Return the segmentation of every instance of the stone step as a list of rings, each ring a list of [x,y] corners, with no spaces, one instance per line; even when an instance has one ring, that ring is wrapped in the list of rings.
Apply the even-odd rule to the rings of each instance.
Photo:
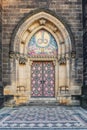
[[[59,105],[57,101],[31,101],[26,105],[33,106],[55,106]]]
[[[30,105],[33,106],[41,106],[50,105],[55,106],[53,105],[58,105],[58,101],[57,103],[56,98],[31,98],[28,104],[30,107]]]
[[[56,100],[56,98],[32,98],[31,97],[30,102],[33,101],[38,101],[36,102],[40,101],[51,102],[55,102]]]

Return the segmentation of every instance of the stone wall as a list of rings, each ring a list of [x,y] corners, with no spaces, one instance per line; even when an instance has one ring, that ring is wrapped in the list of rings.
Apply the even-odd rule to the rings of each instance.
[[[83,40],[83,45],[84,53],[83,51],[84,57],[84,86],[87,86],[87,0],[84,0],[83,7],[83,31],[84,29],[83,37],[84,35]]]
[[[83,60],[84,58],[83,63],[84,66],[83,71],[83,81],[82,94],[82,106],[86,108],[87,108],[87,0],[84,0],[83,3],[83,31],[84,29],[83,36]]]
[[[0,5],[0,85],[2,82],[2,66],[1,68],[2,61],[1,63],[2,55],[1,53],[2,49],[2,15],[1,17],[2,13],[1,11],[2,7]],[[1,0],[0,1],[1,3]]]
[[[2,39],[3,49],[2,47],[3,54],[2,71],[3,74],[2,77],[4,87],[5,87],[11,84],[10,77],[10,67],[11,69],[9,58],[9,47],[11,39],[11,37],[13,33],[15,28],[20,21],[29,13],[34,10],[41,8],[48,9],[54,11],[54,12],[65,20],[67,24],[70,28],[72,32],[75,41],[76,55],[76,60],[75,65],[76,67],[74,68],[75,74],[71,76],[75,77],[74,78],[74,85],[78,86],[82,86],[83,78],[83,52],[82,35],[82,0],[25,0],[2,0],[2,20],[3,18],[2,27]]]
[[[1,107],[3,100],[2,102],[3,96],[2,98],[3,94],[3,90],[2,86],[3,88],[2,83],[2,11],[1,0],[0,1],[0,105]]]

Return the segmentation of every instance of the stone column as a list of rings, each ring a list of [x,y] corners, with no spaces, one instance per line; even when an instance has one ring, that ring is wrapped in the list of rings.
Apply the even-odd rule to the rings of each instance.
[[[66,65],[64,64],[60,64],[59,67],[59,88],[61,86],[65,86],[66,82]]]
[[[17,65],[17,59],[16,61],[13,57],[13,59],[10,59],[10,68],[11,66],[10,76],[11,84],[10,89],[13,93],[13,95],[16,91],[16,89],[17,83],[16,85],[17,76],[16,78],[17,74],[17,67],[18,63]]]
[[[71,104],[71,90],[70,92],[71,87],[70,83],[71,79],[71,67],[70,60],[68,59],[66,59],[66,85],[68,88],[68,92],[67,90],[68,94],[67,92],[67,99],[66,97],[67,104]]]
[[[32,67],[31,69],[33,63],[34,62],[29,60],[28,65],[28,71],[27,69],[28,75],[27,81],[28,89],[29,99],[30,101],[31,95],[31,88],[32,90],[31,86],[32,88],[31,83],[31,73],[32,69],[31,71]]]
[[[66,61],[66,84],[70,89],[70,62],[67,58]]]
[[[56,59],[54,62],[53,60],[53,62],[55,69],[55,96],[57,99],[58,87],[58,81],[59,83],[58,74],[58,64]]]
[[[71,83],[70,81],[71,91],[73,92],[71,92],[73,96],[75,88],[75,60],[76,59],[72,58],[71,65]]]

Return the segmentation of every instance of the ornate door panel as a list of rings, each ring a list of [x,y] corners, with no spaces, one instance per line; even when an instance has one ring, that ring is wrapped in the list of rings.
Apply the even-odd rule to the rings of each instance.
[[[42,95],[42,83],[41,85],[42,77],[42,63],[40,62],[33,62],[32,69],[32,78],[31,82],[32,86],[32,95],[30,96],[35,97],[41,97]]]
[[[43,76],[44,86],[42,87],[44,87],[43,91],[44,89],[43,94],[46,98],[47,97],[54,97],[54,91],[55,83],[54,74],[55,76],[54,66],[52,62],[43,62]]]
[[[54,92],[55,77],[53,76],[55,75],[54,66],[52,62],[33,62],[32,69],[32,78],[31,82],[32,86],[31,84],[32,88],[32,95],[30,96],[35,97],[54,97],[55,93]]]

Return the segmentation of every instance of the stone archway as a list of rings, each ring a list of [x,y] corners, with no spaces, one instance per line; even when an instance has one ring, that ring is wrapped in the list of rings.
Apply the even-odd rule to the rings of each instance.
[[[41,10],[36,13],[32,15],[27,17],[19,27],[16,31],[12,37],[13,43],[10,48],[11,48],[10,57],[12,58],[11,61],[11,65],[13,70],[15,70],[15,72],[12,72],[12,85],[14,89],[14,94],[13,92],[14,98],[14,99],[19,105],[19,103],[28,102],[31,98],[31,68],[33,61],[52,61],[55,66],[55,97],[57,101],[59,101],[61,97],[66,98],[66,95],[61,95],[60,90],[64,89],[63,90],[63,92],[66,94],[67,91],[69,91],[69,93],[68,97],[66,101],[68,104],[72,104],[71,96],[74,92],[75,91],[75,87],[73,83],[73,79],[72,74],[74,75],[75,71],[72,69],[75,67],[74,51],[75,53],[74,41],[71,34],[72,34],[69,28],[67,28],[67,26],[60,18],[55,15],[54,15],[48,11],[42,10]],[[57,56],[47,56],[49,57],[35,56],[37,57],[31,56],[31,57],[27,55],[27,49],[26,49],[31,38],[38,30],[42,30],[40,29],[44,29],[50,33],[55,39],[57,43],[58,47],[58,52]],[[72,62],[71,64],[71,60],[72,58]],[[80,93],[79,91],[78,95]]]

